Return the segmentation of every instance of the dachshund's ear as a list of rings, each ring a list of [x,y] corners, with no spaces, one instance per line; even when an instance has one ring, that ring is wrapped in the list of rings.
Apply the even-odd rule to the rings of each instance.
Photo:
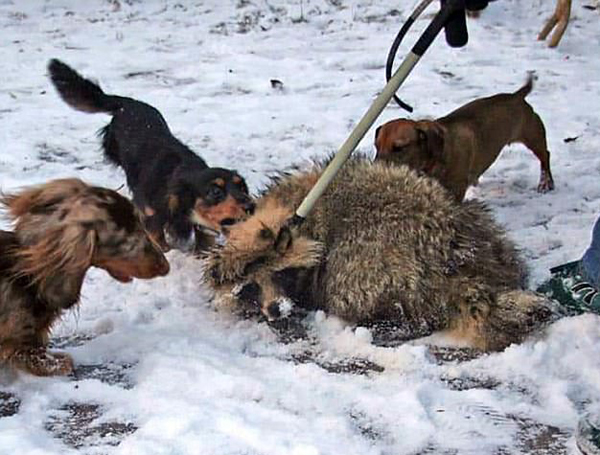
[[[438,122],[432,121],[419,121],[415,127],[418,135],[418,140],[421,146],[425,148],[431,157],[435,159],[439,159],[443,157],[443,153],[445,136],[445,129]]]
[[[291,229],[287,225],[281,228],[278,234],[274,244],[274,248],[276,252],[282,255],[291,247],[293,242],[292,233]]]
[[[22,259],[22,266],[20,272],[26,273],[31,276],[33,280],[43,287],[49,278],[61,274],[67,275],[81,273],[91,266],[96,247],[97,237],[96,231],[83,223],[74,223],[68,226],[54,225],[47,226],[42,223],[37,223],[33,220],[27,220],[22,227],[23,233],[19,230],[19,235],[26,236],[28,243],[23,245],[16,253]]]
[[[13,219],[17,219],[27,214],[32,215],[48,215],[56,210],[57,207],[67,199],[84,191],[89,187],[79,179],[61,179],[52,181],[43,185],[35,186],[14,194],[2,194],[0,197],[0,204],[6,207],[10,215]]]

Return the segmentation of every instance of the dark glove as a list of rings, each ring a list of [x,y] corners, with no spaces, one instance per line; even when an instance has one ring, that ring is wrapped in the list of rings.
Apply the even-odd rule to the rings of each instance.
[[[445,34],[447,43],[452,47],[461,47],[467,44],[468,39],[468,35],[465,16],[465,10],[474,11],[478,11],[485,8],[491,0],[441,0],[442,9],[447,3],[453,3],[455,10],[449,18],[444,27]]]

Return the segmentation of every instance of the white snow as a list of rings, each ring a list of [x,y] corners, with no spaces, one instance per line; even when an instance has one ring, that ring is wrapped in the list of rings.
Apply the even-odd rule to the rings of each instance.
[[[266,325],[214,311],[196,259],[175,251],[167,254],[173,268],[168,277],[122,285],[100,270],[91,270],[85,282],[81,305],[55,326],[54,336],[63,339],[78,365],[102,365],[125,373],[127,380],[110,384],[94,378],[35,378],[24,374],[0,376],[0,389],[21,399],[19,413],[0,419],[0,455],[59,454],[306,455],[345,454],[459,454],[528,453],[519,442],[519,421],[557,427],[567,435],[566,453],[576,453],[572,436],[581,415],[600,409],[600,328],[598,316],[588,315],[560,320],[543,333],[518,346],[466,362],[437,362],[420,342],[389,349],[374,346],[368,329],[351,329],[335,318],[316,312],[310,325],[318,344],[280,343]],[[238,169],[255,192],[265,184],[269,173],[336,151],[384,84],[384,63],[390,44],[414,2],[373,0],[239,0],[233,1],[39,0],[0,0],[0,187],[5,192],[58,177],[77,176],[92,183],[116,189],[125,183],[123,173],[104,162],[95,133],[109,117],[75,112],[59,99],[47,78],[45,66],[50,58],[59,58],[98,81],[107,92],[142,99],[161,110],[174,133],[212,165]],[[522,250],[532,270],[531,288],[548,276],[548,267],[580,257],[587,244],[593,222],[600,212],[600,13],[583,8],[584,2],[574,2],[571,23],[558,49],[550,49],[534,38],[555,5],[549,0],[497,0],[476,20],[469,20],[470,43],[462,49],[450,49],[440,36],[401,89],[402,98],[416,107],[414,117],[438,117],[475,98],[519,89],[531,69],[540,77],[528,99],[545,122],[557,190],[538,195],[539,163],[522,145],[508,146],[468,196],[485,200]],[[113,447],[98,439],[79,449],[67,445],[45,428],[50,417],[72,402],[100,404],[100,421],[132,422],[138,429]],[[369,374],[331,373],[312,362],[296,363],[291,357],[311,348],[325,362],[359,357],[386,368]],[[438,7],[430,7],[412,29],[397,57],[402,58]],[[458,391],[449,385],[456,379],[491,384]],[[406,114],[390,103],[376,124]],[[358,149],[373,155],[373,128]],[[283,81],[282,89],[271,88],[270,78]]]

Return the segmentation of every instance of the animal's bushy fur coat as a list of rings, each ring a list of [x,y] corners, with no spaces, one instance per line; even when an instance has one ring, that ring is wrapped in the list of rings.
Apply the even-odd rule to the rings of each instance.
[[[413,338],[444,330],[476,347],[488,350],[497,350],[522,340],[525,335],[551,317],[552,313],[545,298],[524,290],[527,279],[526,268],[515,246],[495,222],[483,204],[475,201],[459,203],[433,179],[419,176],[407,168],[354,159],[347,163],[299,229],[286,227],[286,223],[323,171],[325,165],[317,164],[310,170],[276,179],[259,200],[255,214],[246,221],[232,227],[226,243],[209,256],[205,276],[223,302],[235,305],[248,302],[258,305],[270,319],[281,317],[285,302],[293,301],[297,305],[319,308],[352,322],[363,322],[382,319],[393,320],[406,338]]]

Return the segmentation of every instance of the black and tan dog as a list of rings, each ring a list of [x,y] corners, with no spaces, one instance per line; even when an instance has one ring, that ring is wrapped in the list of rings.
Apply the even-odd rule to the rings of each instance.
[[[480,176],[492,165],[506,145],[516,142],[522,143],[532,151],[540,162],[540,180],[537,188],[540,193],[554,189],[554,183],[550,167],[550,156],[547,146],[545,129],[542,120],[525,99],[532,89],[533,81],[531,75],[526,84],[514,93],[508,94],[500,94],[475,100],[436,120],[420,120],[398,119],[385,123],[376,130],[375,141],[377,152],[376,158],[406,165],[435,178],[445,187],[450,190],[457,200],[462,200],[468,187],[477,183]]]
[[[248,194],[248,189],[244,180],[237,172],[228,169],[208,167],[205,161],[172,135],[165,120],[159,111],[150,105],[134,99],[105,94],[98,85],[84,78],[64,63],[54,59],[48,65],[52,82],[65,102],[77,110],[92,113],[104,112],[112,115],[112,121],[100,131],[105,156],[112,163],[123,169],[136,206],[143,215],[145,226],[164,249],[168,248],[164,233],[168,233],[174,239],[176,247],[186,243],[197,225],[202,228],[196,231],[196,246],[211,242],[204,231],[222,232],[224,227],[232,224],[253,210],[254,204]]]
[[[14,222],[14,231],[0,231],[0,362],[40,376],[67,374],[71,372],[73,365],[72,359],[65,353],[52,353],[46,350],[50,330],[53,323],[65,311],[78,303],[85,274],[90,267],[100,267],[120,282],[128,282],[135,278],[149,279],[169,273],[169,265],[158,245],[149,237],[129,200],[111,190],[90,186],[77,179],[57,180],[10,195],[3,195],[0,201]]]

